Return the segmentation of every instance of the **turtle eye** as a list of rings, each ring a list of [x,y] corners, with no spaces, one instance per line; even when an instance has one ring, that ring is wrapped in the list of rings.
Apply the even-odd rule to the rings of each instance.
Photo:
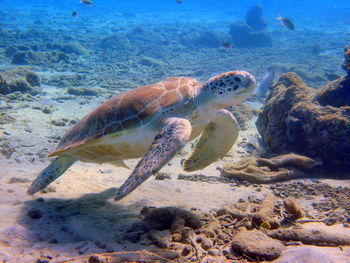
[[[243,82],[244,78],[244,77],[240,75],[236,75],[234,78],[235,81],[239,83]]]

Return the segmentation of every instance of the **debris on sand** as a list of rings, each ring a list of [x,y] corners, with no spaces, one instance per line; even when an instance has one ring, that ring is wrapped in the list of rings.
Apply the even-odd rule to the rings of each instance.
[[[322,164],[315,160],[305,156],[294,154],[286,154],[268,158],[263,158],[249,157],[237,163],[225,165],[222,171],[223,176],[230,178],[238,178],[253,183],[268,183],[280,181],[284,181],[304,177],[302,178],[313,177],[311,170],[312,169]]]

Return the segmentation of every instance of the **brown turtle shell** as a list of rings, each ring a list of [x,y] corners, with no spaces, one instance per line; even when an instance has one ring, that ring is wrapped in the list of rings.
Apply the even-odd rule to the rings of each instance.
[[[119,94],[106,101],[84,117],[74,126],[65,133],[56,150],[48,155],[55,156],[65,151],[72,149],[96,139],[127,129],[131,129],[142,125],[153,119],[157,113],[177,105],[190,98],[192,93],[193,87],[201,85],[196,79],[188,77],[173,77],[160,82],[136,88],[124,93]]]

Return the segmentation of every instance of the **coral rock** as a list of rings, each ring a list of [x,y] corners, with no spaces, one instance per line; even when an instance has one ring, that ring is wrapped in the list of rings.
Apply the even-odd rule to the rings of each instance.
[[[272,87],[272,91],[269,96],[257,119],[256,125],[259,133],[267,146],[272,152],[279,153],[295,152],[304,155],[321,160],[325,166],[337,167],[350,165],[350,139],[349,135],[350,125],[350,106],[336,107],[327,105],[323,106],[318,102],[324,92],[329,89],[325,88],[319,92],[307,87],[299,77],[294,73],[281,74],[279,81]],[[334,89],[337,90],[342,89],[342,86],[335,84]]]

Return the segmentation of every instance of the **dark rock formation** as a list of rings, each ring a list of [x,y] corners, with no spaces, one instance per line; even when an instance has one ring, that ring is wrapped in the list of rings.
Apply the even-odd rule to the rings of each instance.
[[[346,72],[348,77],[350,77],[350,46],[349,48],[348,46],[344,48],[344,64],[343,62],[342,67]]]
[[[250,8],[246,14],[245,18],[246,24],[250,26],[253,31],[258,31],[265,30],[267,26],[267,25],[263,18],[263,11],[261,6],[260,5],[256,5],[251,8]]]
[[[350,106],[350,79],[346,77],[342,77],[328,83],[318,92],[317,97],[317,101],[323,106],[327,106],[327,105],[331,106],[336,107]]]
[[[60,47],[60,51],[67,54],[83,55],[87,55],[88,53],[87,51],[81,44],[77,43],[69,43]]]
[[[245,47],[250,46],[250,41],[249,36],[252,31],[250,27],[248,25],[241,23],[234,23],[236,24],[232,24],[230,27],[229,33],[233,41],[234,46],[239,48],[241,47]]]
[[[201,223],[199,219],[192,213],[186,210],[174,207],[162,207],[164,208],[159,208],[152,210],[145,216],[144,221],[148,224],[151,229],[155,229],[159,230],[170,229],[174,224],[178,223],[178,219],[181,218],[184,226],[192,227],[193,229],[197,229],[201,227]]]
[[[250,9],[247,11],[245,19],[246,23],[235,23],[230,26],[229,33],[232,39],[234,46],[239,48],[250,47],[272,47],[272,38],[270,34],[266,29],[267,25],[263,18],[263,13],[262,9],[258,4]]]
[[[6,29],[0,25],[0,36],[2,39],[3,40],[10,37],[10,35]]]
[[[194,39],[193,44],[194,46],[202,48],[217,48],[221,46],[224,41],[221,36],[216,33],[210,31],[206,31],[206,32],[201,33],[198,37]]]
[[[262,31],[254,32],[248,25],[240,23],[236,23],[238,24],[231,24],[229,33],[232,39],[234,46],[239,48],[248,47],[268,47],[272,46],[272,38],[269,32],[265,31]]]
[[[257,32],[253,32],[249,34],[249,43],[254,47],[271,47],[272,45],[272,38],[269,32],[265,31],[261,31]]]
[[[159,32],[161,32],[161,28],[156,28],[152,29],[150,28],[136,27],[129,31],[126,35],[127,39],[131,42],[134,47],[134,43],[137,44],[155,44],[158,46],[163,45],[167,45],[169,44],[169,40],[164,36]]]
[[[8,84],[6,80],[0,75],[0,94],[6,94],[10,93],[10,89]]]
[[[35,86],[40,86],[41,82],[41,78],[37,74],[32,71],[29,70],[25,72],[25,79],[30,85],[34,87]]]
[[[325,166],[337,167],[344,166],[350,166],[350,121],[349,92],[345,91],[350,89],[348,80],[345,78],[338,79],[330,83],[318,92],[306,86],[300,78],[294,73],[281,74],[279,81],[272,87],[272,91],[269,96],[261,112],[258,116],[256,124],[257,128],[268,148],[275,153],[283,153],[294,152],[314,158],[320,159]]]
[[[105,51],[109,51],[113,49],[119,50],[117,51],[119,52],[128,51],[129,53],[132,48],[130,43],[128,39],[123,36],[119,34],[112,34],[114,35],[110,35],[103,38],[98,42],[98,47]]]
[[[42,65],[62,62],[66,62],[69,60],[69,56],[66,54],[62,52],[51,51],[45,52],[22,51],[21,51],[18,51],[13,55],[11,63],[13,64],[24,65]]]
[[[16,68],[17,69],[1,73],[0,78],[0,94],[4,95],[18,91],[22,93],[29,93],[33,95],[38,94],[40,91],[41,78],[35,73],[27,68],[23,67]]]
[[[5,55],[9,57],[12,57],[18,50],[19,49],[15,46],[8,46],[5,50]]]
[[[11,57],[18,51],[29,51],[31,48],[25,45],[20,45],[12,46],[13,45],[9,46],[5,49],[5,55],[9,57]]]

